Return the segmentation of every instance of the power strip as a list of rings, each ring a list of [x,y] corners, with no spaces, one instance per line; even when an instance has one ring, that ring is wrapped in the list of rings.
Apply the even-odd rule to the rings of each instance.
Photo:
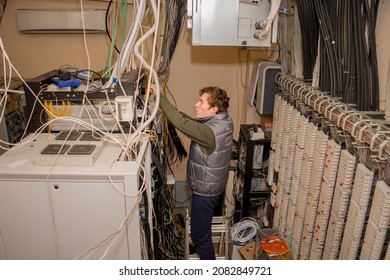
[[[253,126],[250,130],[251,140],[253,140],[264,139],[265,135],[264,137],[264,132],[260,126]]]

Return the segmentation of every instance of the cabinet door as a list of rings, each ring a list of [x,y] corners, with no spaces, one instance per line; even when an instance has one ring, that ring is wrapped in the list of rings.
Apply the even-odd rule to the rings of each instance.
[[[124,196],[115,190],[111,183],[95,182],[50,182],[50,193],[52,197],[53,207],[53,214],[55,218],[57,233],[58,259],[73,259],[85,251],[95,247],[118,230],[126,215]],[[113,240],[113,243],[110,242],[98,250],[89,258],[94,259],[99,259],[105,252],[109,245],[111,247],[103,259],[128,259],[127,234],[126,226]],[[117,183],[116,185],[123,193],[123,183]]]
[[[123,195],[114,189],[111,183],[91,182],[24,182],[17,181],[7,182],[1,181],[0,186],[0,244],[0,259],[73,259],[85,251],[97,246],[113,233],[117,231],[126,216],[125,201]],[[91,255],[89,259],[99,259],[110,245],[110,248],[104,258],[109,259],[129,259],[127,227],[124,227],[120,233],[110,242],[96,251],[96,254]],[[116,187],[123,191],[123,183],[117,183]]]
[[[13,181],[0,181],[0,243],[3,243],[0,247],[0,258],[17,260],[20,259],[32,260],[37,259],[55,259],[55,233],[50,208],[50,202],[49,193],[46,185],[39,182]]]

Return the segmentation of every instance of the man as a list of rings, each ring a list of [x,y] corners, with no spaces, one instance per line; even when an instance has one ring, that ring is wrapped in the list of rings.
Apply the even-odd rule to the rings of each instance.
[[[187,181],[193,193],[191,208],[191,236],[201,260],[208,260],[215,259],[215,254],[212,242],[212,234],[211,230],[214,208],[219,202],[220,196],[224,191],[227,183],[230,164],[231,151],[233,142],[233,123],[227,111],[230,99],[227,95],[226,91],[218,87],[204,87],[199,92],[199,101],[195,104],[196,120],[179,111],[172,105],[163,94],[160,98],[160,107],[170,122],[186,136],[191,139],[190,151],[187,163]],[[155,94],[155,86],[151,86],[151,93]]]

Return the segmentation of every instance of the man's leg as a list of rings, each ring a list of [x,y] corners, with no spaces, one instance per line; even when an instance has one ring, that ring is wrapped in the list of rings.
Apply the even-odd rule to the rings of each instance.
[[[202,260],[215,260],[215,254],[213,245],[212,240],[212,233],[211,229],[213,214],[213,210],[219,199],[219,196],[211,197],[201,196],[194,194],[192,197],[191,220],[191,237],[193,242],[194,242],[200,258]]]

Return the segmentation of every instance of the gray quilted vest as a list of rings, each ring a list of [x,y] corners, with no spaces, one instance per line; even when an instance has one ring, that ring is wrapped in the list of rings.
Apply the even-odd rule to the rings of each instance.
[[[207,155],[202,151],[200,146],[196,142],[192,141],[190,147],[189,158],[187,162],[187,181],[193,192],[193,193],[204,196],[216,196],[221,194],[224,190],[226,186],[228,178],[233,140],[233,123],[226,111],[207,118],[199,119],[200,122],[204,123],[210,127],[214,133],[216,142],[216,146],[215,149],[211,155]]]

